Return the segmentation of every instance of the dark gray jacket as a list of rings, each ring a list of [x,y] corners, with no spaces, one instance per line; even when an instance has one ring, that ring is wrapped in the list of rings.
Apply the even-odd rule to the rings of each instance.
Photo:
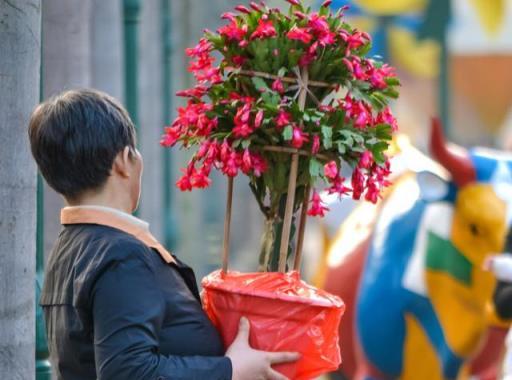
[[[231,361],[223,356],[224,348],[219,336],[202,309],[193,271],[178,260],[173,264],[167,264],[155,250],[148,247],[131,235],[112,227],[90,224],[64,225],[49,260],[41,300],[44,311],[51,361],[58,378],[68,380],[137,380],[190,379],[231,380]]]

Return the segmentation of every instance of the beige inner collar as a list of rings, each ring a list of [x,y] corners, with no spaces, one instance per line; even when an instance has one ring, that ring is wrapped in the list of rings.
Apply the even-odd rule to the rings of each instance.
[[[85,206],[78,206],[66,207],[61,210],[61,224],[94,224],[103,225],[115,228],[130,234],[148,246],[157,250],[166,263],[172,263],[177,264],[172,255],[166,250],[150,232],[148,223],[127,213],[117,209],[101,206],[93,206],[87,205]]]

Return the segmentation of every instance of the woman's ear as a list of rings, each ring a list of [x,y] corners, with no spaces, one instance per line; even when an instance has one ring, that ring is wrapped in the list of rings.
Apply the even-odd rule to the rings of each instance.
[[[114,160],[113,167],[113,172],[119,175],[123,178],[130,178],[130,172],[129,168],[131,158],[131,154],[130,147],[126,146],[123,150],[118,153]]]

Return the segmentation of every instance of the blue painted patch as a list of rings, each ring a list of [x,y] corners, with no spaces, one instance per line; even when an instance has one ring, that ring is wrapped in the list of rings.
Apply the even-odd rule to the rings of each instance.
[[[462,364],[462,359],[451,351],[445,338],[439,321],[431,303],[427,298],[407,290],[402,287],[403,276],[414,247],[418,225],[427,205],[424,201],[418,200],[409,211],[392,221],[388,228],[386,237],[383,242],[383,251],[379,251],[372,243],[363,274],[356,312],[357,332],[364,352],[369,361],[379,370],[389,376],[398,377],[403,371],[403,351],[406,335],[405,314],[411,314],[418,320],[439,356],[443,359],[443,369],[445,378],[455,378]],[[452,187],[449,197],[455,197],[455,187]]]
[[[500,161],[505,163],[510,171],[512,171],[512,156],[508,154],[497,151],[487,150],[483,150],[478,148],[470,150],[470,157],[474,165],[478,181],[485,182],[489,182],[491,179],[497,168],[497,166]]]
[[[379,252],[372,243],[363,274],[360,291],[356,308],[357,331],[364,351],[370,362],[383,372],[392,376],[399,376],[402,370],[403,362],[402,354],[405,338],[405,323],[404,312],[407,299],[402,286],[402,277],[413,248],[417,228],[426,204],[418,200],[408,212],[392,222],[388,228],[387,235],[383,243],[383,251]]]

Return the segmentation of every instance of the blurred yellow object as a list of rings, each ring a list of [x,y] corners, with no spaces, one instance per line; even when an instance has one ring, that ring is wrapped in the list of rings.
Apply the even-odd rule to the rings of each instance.
[[[427,2],[426,0],[357,0],[354,2],[368,12],[380,15],[394,15],[403,13],[414,12],[420,11],[424,9]]]
[[[505,15],[506,1],[504,0],[471,0],[471,1],[476,9],[479,18],[485,31],[492,36],[496,36],[504,22]]]
[[[404,357],[403,372],[400,380],[418,380],[418,378],[432,380],[443,380],[442,373],[442,366],[440,361],[422,326],[413,315],[405,314],[407,336],[405,341],[404,352]]]
[[[495,287],[496,280],[490,272],[481,270],[485,257],[492,252],[502,252],[507,231],[506,220],[506,205],[495,193],[491,185],[476,183],[467,185],[458,192],[454,210],[451,235],[451,240],[456,248],[461,252],[471,265],[470,282],[466,284],[454,278],[451,274],[438,270],[428,269],[426,273],[426,281],[429,296],[440,322],[450,348],[461,357],[466,357],[475,351],[480,343],[482,335],[488,328],[490,316],[488,312],[483,312],[487,309]],[[464,314],[464,318],[459,317]]]
[[[399,65],[414,75],[427,78],[432,78],[437,76],[439,72],[439,62],[440,46],[433,39],[426,39],[422,41],[418,40],[414,34],[405,28],[397,27],[392,27],[389,31],[390,40],[389,45],[391,57]]]

